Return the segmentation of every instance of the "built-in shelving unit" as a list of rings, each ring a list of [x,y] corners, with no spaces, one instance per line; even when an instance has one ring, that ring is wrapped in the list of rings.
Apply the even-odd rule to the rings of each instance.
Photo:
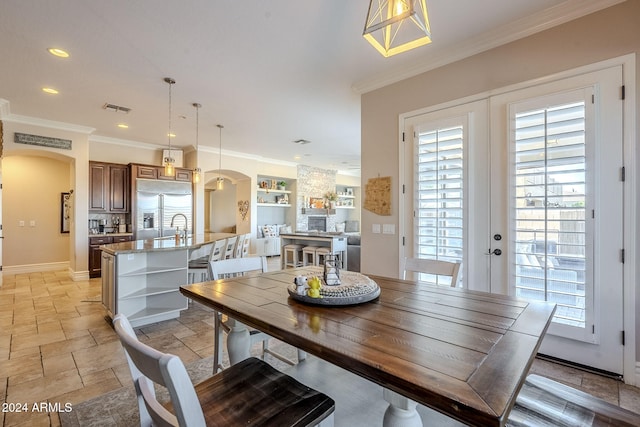
[[[291,203],[286,203],[279,200],[285,200],[290,201],[290,196],[292,192],[288,190],[283,190],[260,188],[259,186],[258,191],[258,201],[257,206],[270,207],[292,207]],[[262,202],[259,200],[263,200]]]
[[[180,293],[178,284],[188,282],[188,249],[184,250],[141,252],[112,255],[103,255],[103,263],[115,262],[113,266],[103,266],[103,269],[115,270],[115,274],[102,278],[112,282],[111,286],[103,284],[103,289],[115,289],[115,295],[103,297],[103,302],[107,301],[111,305],[107,307],[112,314],[121,313],[127,316],[134,327],[178,317],[181,310],[188,308],[188,300]]]

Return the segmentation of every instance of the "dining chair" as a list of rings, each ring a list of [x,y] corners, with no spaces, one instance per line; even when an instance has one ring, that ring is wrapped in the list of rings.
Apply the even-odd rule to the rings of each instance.
[[[238,236],[233,236],[226,239],[226,245],[222,259],[227,259],[234,258],[235,254],[236,253],[234,253]]]
[[[224,250],[226,246],[226,239],[222,239],[216,241],[212,244],[207,256],[188,261],[188,280],[190,284],[196,282],[196,275],[200,274],[200,280],[202,281],[207,280],[209,271],[209,262],[221,259]]]
[[[254,257],[234,258],[210,262],[210,276],[211,280],[216,280],[250,274],[256,274],[267,272],[267,261],[265,256]],[[216,312],[214,323],[214,372],[220,369],[224,369],[221,362],[223,357],[222,350],[223,334],[227,333],[231,330],[233,319],[223,321],[221,313]],[[254,329],[250,329],[250,340],[251,346],[257,342],[262,342],[262,358],[266,353],[288,364],[295,365],[296,362],[285,356],[270,349],[269,342],[270,336],[265,333]],[[301,350],[297,350],[298,361],[306,359],[306,352]]]
[[[243,242],[241,257],[245,257],[249,256],[250,245],[251,241],[251,233],[246,233]]]
[[[401,270],[403,274],[402,278],[406,280],[407,272],[425,273],[440,276],[447,276],[451,277],[450,286],[455,288],[457,285],[458,277],[461,264],[458,262],[451,262],[438,260],[417,258],[412,258],[404,257],[401,262]]]
[[[246,234],[242,234],[238,235],[234,249],[234,253],[233,257],[236,258],[240,258],[242,255],[242,247],[244,243],[245,235]]]
[[[252,357],[244,360],[194,386],[181,359],[175,355],[161,352],[139,341],[128,319],[123,314],[117,314],[113,321],[114,328],[123,346],[134,384],[138,403],[141,426],[178,426],[185,427],[262,425],[260,426],[300,426],[307,425],[332,426],[335,403],[331,398],[277,370],[262,360]],[[163,405],[157,400],[154,383],[165,387],[169,394],[169,402]]]

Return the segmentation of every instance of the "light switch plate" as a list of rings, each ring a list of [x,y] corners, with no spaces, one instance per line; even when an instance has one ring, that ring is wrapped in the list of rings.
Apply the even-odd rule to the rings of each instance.
[[[381,232],[381,225],[379,224],[372,224],[372,233],[376,234],[380,234]]]
[[[382,230],[383,234],[395,234],[395,224],[383,224],[383,228]]]

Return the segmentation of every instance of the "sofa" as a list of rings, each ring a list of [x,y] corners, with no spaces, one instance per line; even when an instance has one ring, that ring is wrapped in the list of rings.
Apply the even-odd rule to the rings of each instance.
[[[359,228],[359,221],[355,220],[346,220],[344,223],[336,224],[336,231],[342,232],[347,235],[347,270],[351,271],[360,272],[360,262],[361,258],[360,247],[361,238]]]

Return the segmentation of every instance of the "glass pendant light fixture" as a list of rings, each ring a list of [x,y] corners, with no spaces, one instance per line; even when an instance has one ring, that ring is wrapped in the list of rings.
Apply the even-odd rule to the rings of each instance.
[[[371,0],[363,33],[363,37],[371,44],[385,57],[395,55],[426,44],[431,43],[431,34],[426,5],[426,0]]]
[[[175,176],[175,160],[172,156],[171,143],[171,139],[173,136],[171,131],[172,101],[172,96],[171,98],[172,91],[171,89],[173,84],[175,84],[175,80],[171,78],[167,77],[163,79],[169,86],[169,118],[168,141],[168,155],[164,158],[165,170],[165,176]]]
[[[200,181],[202,172],[201,168],[197,166],[198,162],[199,152],[199,109],[202,104],[196,103],[191,104],[196,108],[196,167],[193,172],[193,183],[199,183]]]
[[[221,174],[221,161],[222,153],[221,149],[222,143],[222,130],[224,126],[220,124],[216,125],[219,129],[219,136],[220,134],[219,141],[219,170],[218,177],[216,183],[216,189],[219,190],[223,190],[224,186],[224,179]]]

